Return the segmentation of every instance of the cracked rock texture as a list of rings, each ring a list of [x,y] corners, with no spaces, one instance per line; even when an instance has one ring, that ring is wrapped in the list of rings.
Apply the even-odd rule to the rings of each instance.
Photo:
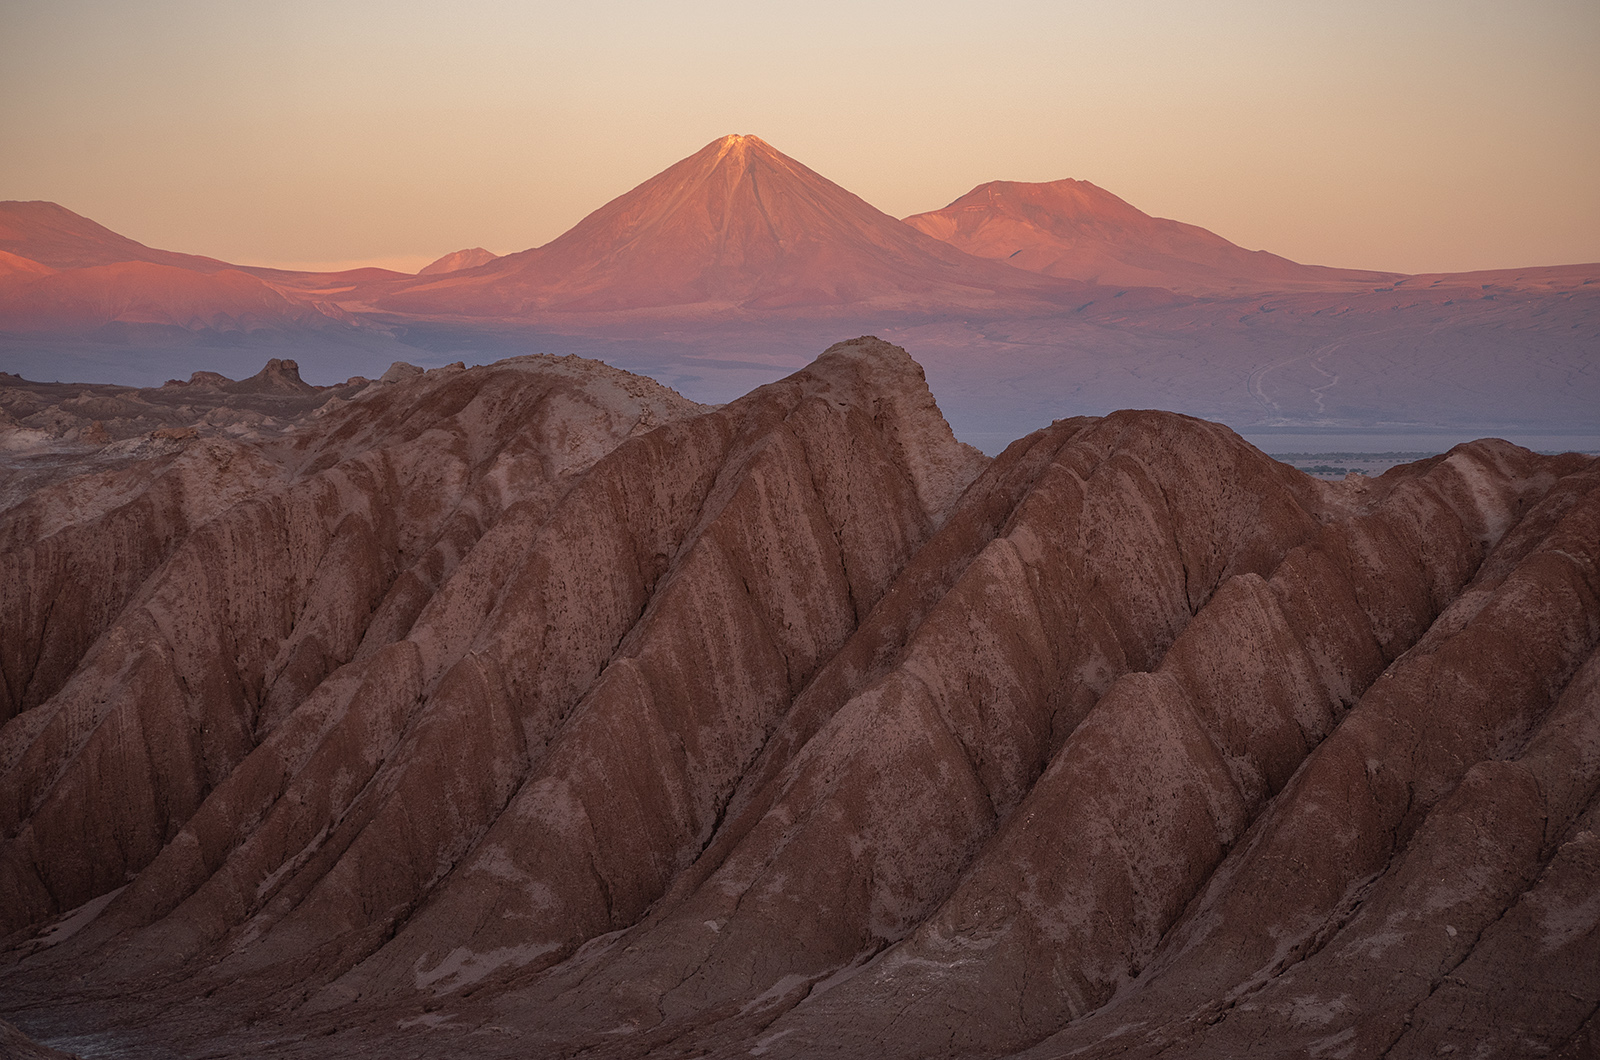
[[[833,346],[805,370],[717,409],[580,358],[521,358],[478,369],[403,370],[315,395],[282,365],[240,385],[196,378],[225,411],[270,399],[306,405],[270,432],[191,432],[13,456],[0,486],[0,1012],[0,1047],[18,1055],[347,1057],[876,1057],[1593,1056],[1600,1033],[1600,462],[1481,440],[1369,481],[1318,482],[1264,456],[1222,426],[1159,411],[1057,421],[989,459],[955,440],[907,353],[869,337]]]

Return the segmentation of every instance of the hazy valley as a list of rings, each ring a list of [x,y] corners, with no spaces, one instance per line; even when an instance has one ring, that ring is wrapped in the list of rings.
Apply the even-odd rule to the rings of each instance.
[[[1321,269],[1238,247],[1201,228],[1151,217],[1091,183],[986,183],[943,209],[897,221],[754,137],[723,137],[537,248],[501,256],[470,247],[413,274],[291,273],[148,248],[50,203],[0,203],[0,1053],[24,1057],[1560,1057],[1600,1054],[1600,265],[1436,276]],[[1441,446],[1439,456],[1364,451],[1350,439],[1538,435],[1547,454],[1492,437]]]
[[[724,137],[591,214],[555,241],[520,253],[448,255],[416,277],[374,269],[329,274],[281,272],[147,248],[50,203],[0,203],[0,353],[8,370],[28,378],[154,386],[203,368],[245,378],[270,357],[294,358],[314,384],[380,374],[396,359],[432,366],[541,352],[590,356],[655,378],[700,401],[722,402],[804,366],[818,350],[848,335],[872,333],[914,350],[958,435],[991,450],[1053,418],[1125,408],[1162,408],[1222,421],[1241,431],[1383,431],[1458,440],[1489,435],[1559,435],[1573,440],[1536,448],[1600,448],[1600,386],[1592,356],[1600,341],[1600,264],[1415,276],[1315,267],[1240,248],[1201,228],[1149,216],[1087,181],[984,184],[942,210],[897,221],[753,136]]]

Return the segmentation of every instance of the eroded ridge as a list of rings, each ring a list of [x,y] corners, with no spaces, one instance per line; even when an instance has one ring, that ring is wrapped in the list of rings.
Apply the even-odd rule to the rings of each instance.
[[[1481,441],[1366,482],[1320,483],[1265,457],[1219,425],[1154,411],[1057,421],[990,461],[955,440],[905,351],[863,338],[831,348],[806,370],[715,410],[591,361],[531,358],[374,384],[271,443],[203,441],[44,487],[0,515],[10,595],[0,754],[0,910],[7,932],[0,1011],[42,1042],[205,1055],[931,1056],[1431,1054],[1468,1037],[1501,1050],[1583,1048],[1600,998],[1594,822],[1600,778],[1600,468]]]

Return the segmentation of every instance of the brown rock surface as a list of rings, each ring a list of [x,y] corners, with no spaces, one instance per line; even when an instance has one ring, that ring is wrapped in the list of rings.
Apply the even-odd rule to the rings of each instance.
[[[38,1044],[4,1021],[0,1021],[0,1055],[9,1060],[72,1060],[70,1055]]]
[[[581,359],[521,358],[478,369],[394,370],[257,439],[167,436],[115,459],[59,453],[53,470],[13,479],[0,514],[0,694],[0,1013],[42,1045],[112,1056],[1343,1056],[1561,1053],[1592,1049],[1600,982],[1600,655],[1600,464],[1483,440],[1369,481],[1319,482],[1268,459],[1219,425],[1156,411],[1057,421],[988,460],[954,439],[906,352],[871,338],[835,345],[805,370],[720,408],[697,406],[652,382]],[[245,382],[171,386],[229,402],[308,400],[289,361]]]

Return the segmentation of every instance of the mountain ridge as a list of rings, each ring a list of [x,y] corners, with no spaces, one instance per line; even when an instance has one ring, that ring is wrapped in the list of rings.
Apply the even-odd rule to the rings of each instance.
[[[828,348],[805,369],[714,409],[596,361],[549,357],[391,373],[315,394],[281,361],[234,388],[202,376],[185,386],[300,418],[253,437],[208,414],[189,428],[57,451],[48,462],[0,445],[0,1015],[49,1046],[141,1055],[527,1057],[1009,1057],[1302,1056],[1349,1042],[1357,1055],[1433,1056],[1487,1041],[1495,1056],[1583,1049],[1600,991],[1600,460],[1480,440],[1373,478],[1321,483],[1267,457],[1222,425],[1155,410],[1056,420],[988,459],[958,442],[906,351],[866,335]]]
[[[457,271],[464,268],[476,267],[496,260],[499,256],[481,247],[474,247],[460,250],[444,255],[418,270],[417,276],[432,275]]]
[[[0,257],[0,357],[6,370],[37,379],[107,379],[146,387],[200,368],[236,377],[270,357],[293,356],[317,384],[382,374],[391,361],[486,361],[535,349],[602,357],[717,403],[796,368],[840,333],[872,333],[915,344],[963,437],[1003,440],[1042,420],[1127,407],[1165,407],[1251,429],[1452,431],[1458,438],[1493,433],[1592,437],[1600,383],[1587,364],[1600,332],[1600,264],[1409,276],[1326,270],[1239,248],[1197,227],[1150,217],[1086,182],[990,183],[961,198],[958,212],[911,217],[992,257],[979,257],[881,212],[755,137],[723,137],[603,206],[549,243],[464,269],[414,276],[378,269],[309,274],[162,254],[69,217],[60,224],[105,244],[88,256],[137,257],[139,261],[58,269],[27,256],[75,261],[58,236],[41,233],[42,250],[11,241]],[[1031,206],[1016,198],[1057,191]]]
[[[53,202],[43,200],[21,201],[0,201],[0,249],[58,270],[117,264],[130,261],[141,261],[202,271],[216,271],[234,267],[218,259],[152,248],[129,238]]]
[[[855,304],[896,306],[908,300],[926,306],[934,299],[1049,298],[1052,285],[1019,277],[918,233],[752,135],[724,136],[603,206],[548,244],[502,257],[471,276],[408,284],[375,300],[378,308],[457,314],[464,309],[515,314],[538,309],[596,312],[703,304],[734,308],[775,310]]]
[[[1203,228],[1146,214],[1090,182],[1070,178],[1049,182],[991,181],[980,185],[942,209],[908,216],[904,222],[980,257],[1003,260],[1025,270],[1098,284],[1139,284],[1194,294],[1392,281],[1403,274],[1309,266],[1263,251],[1248,251]]]

